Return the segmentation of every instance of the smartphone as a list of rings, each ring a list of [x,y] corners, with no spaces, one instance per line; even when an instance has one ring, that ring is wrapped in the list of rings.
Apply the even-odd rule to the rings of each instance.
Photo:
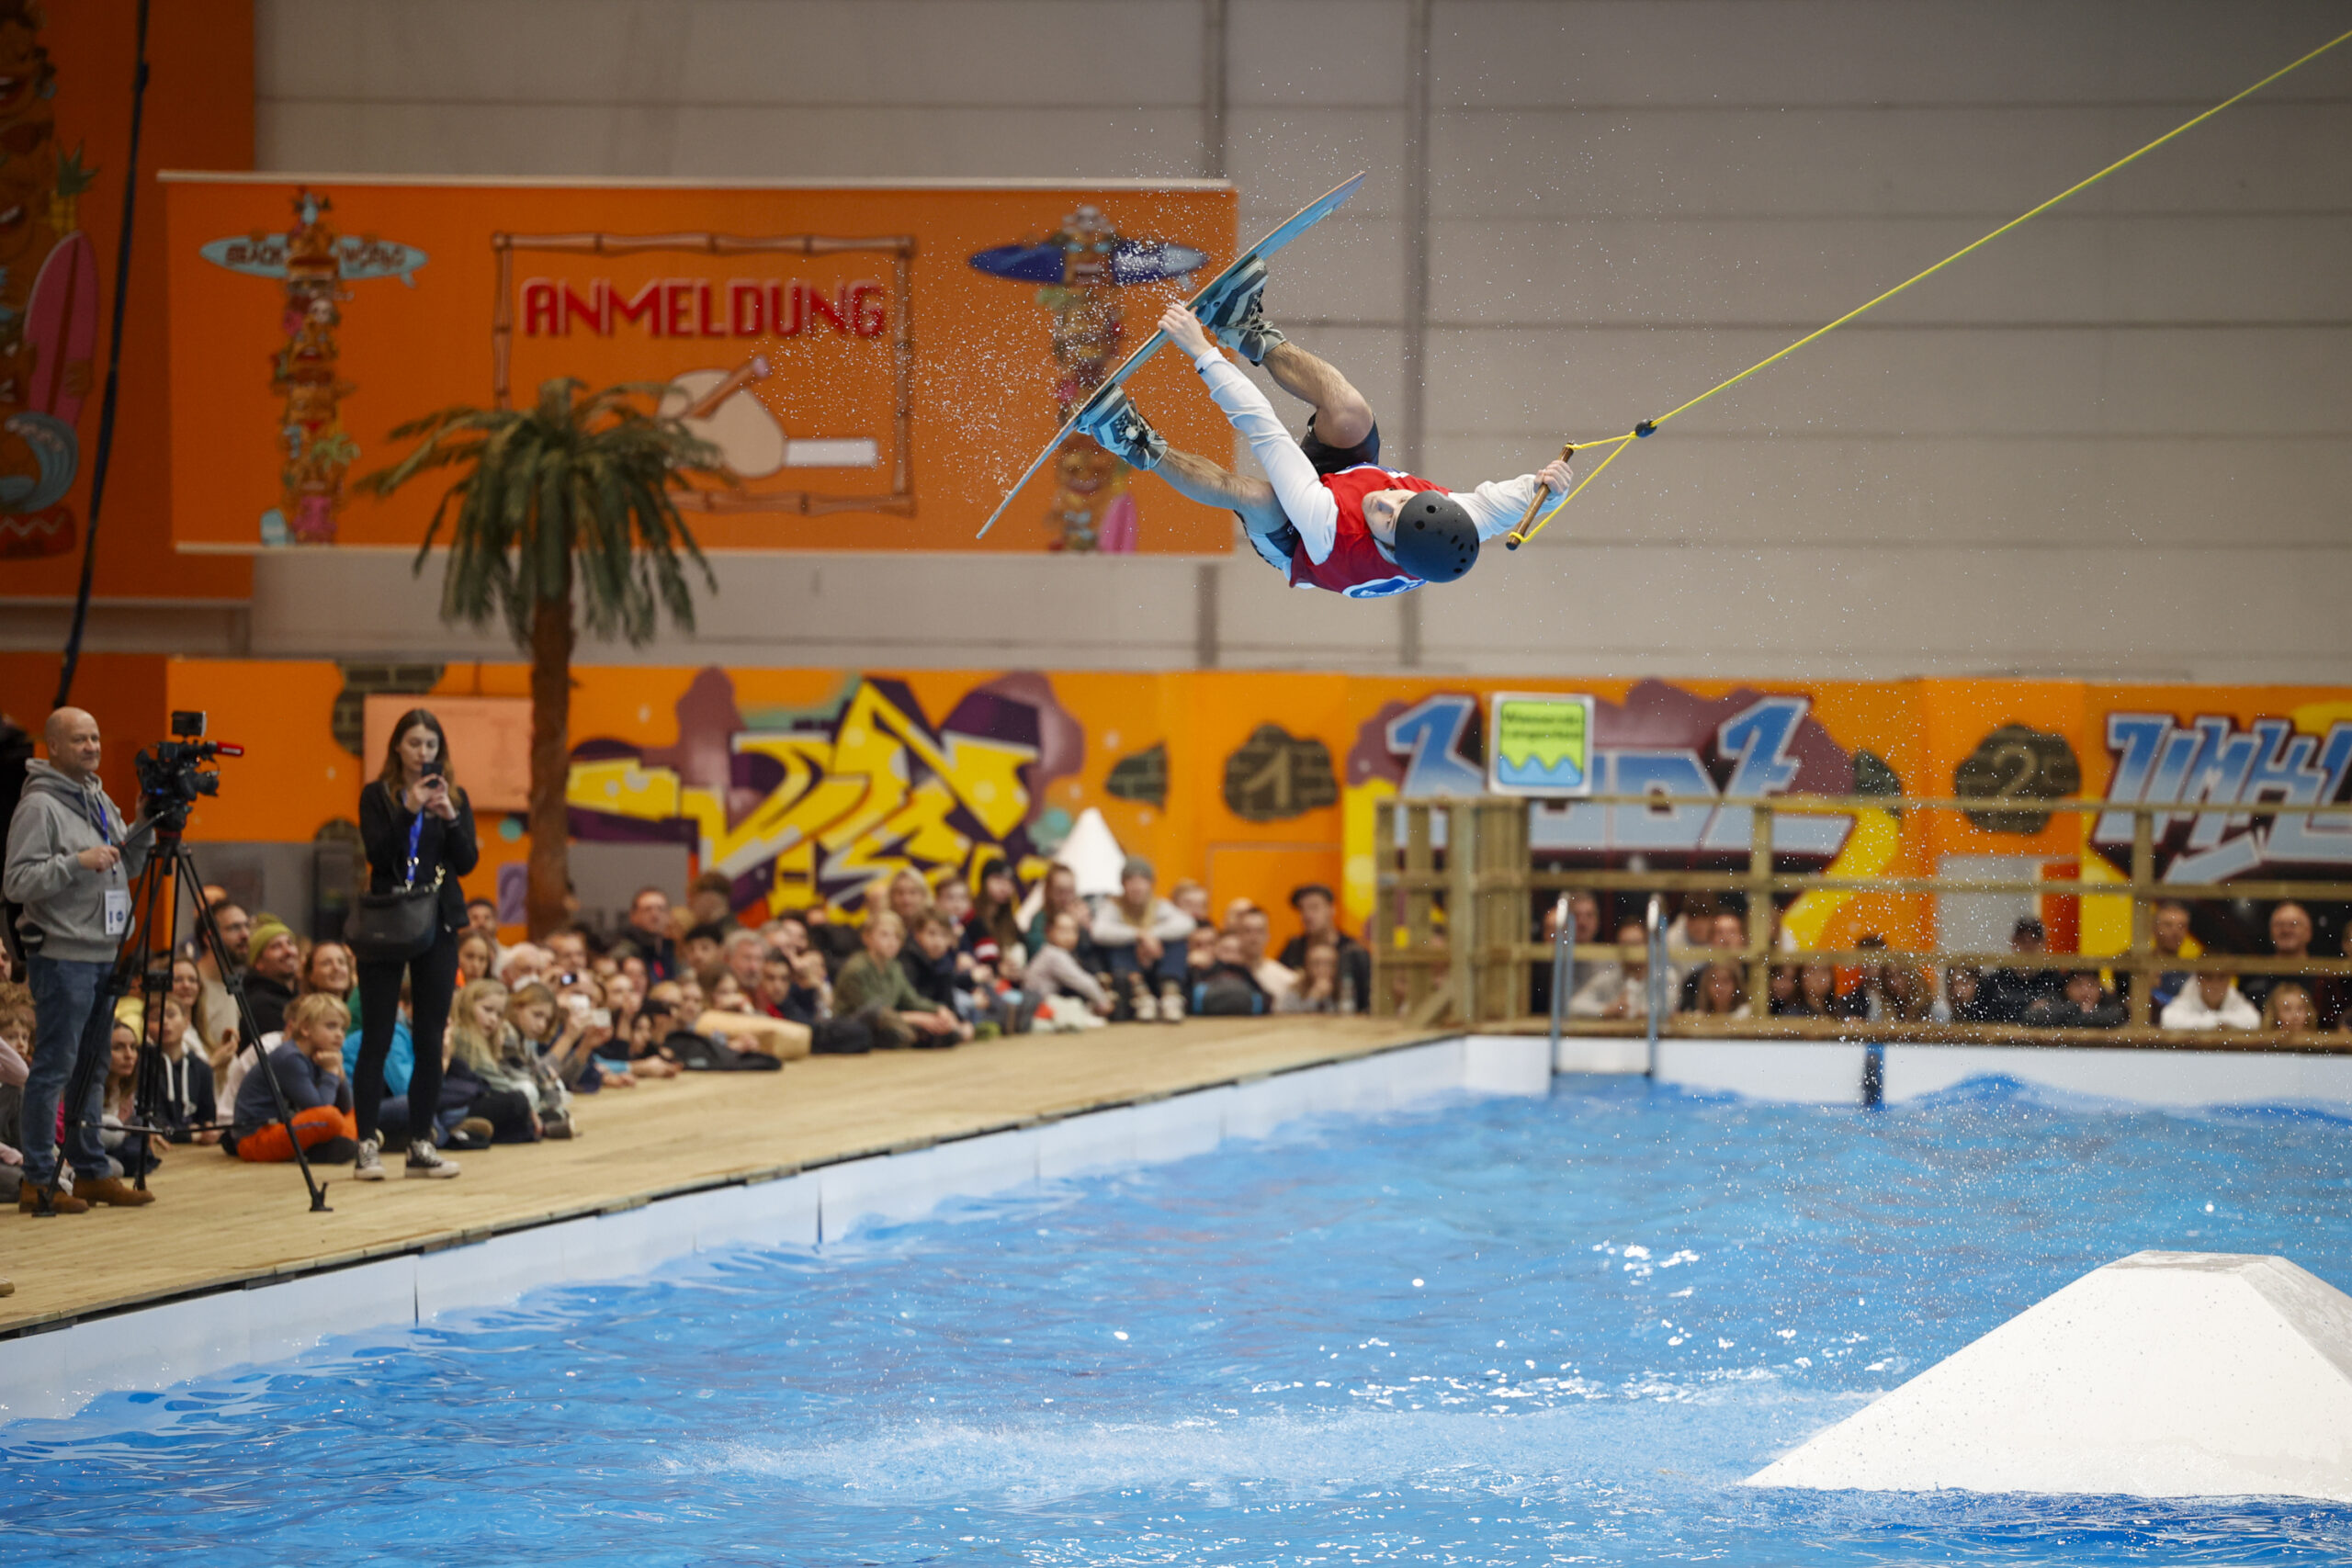
[[[442,759],[437,757],[424,765],[422,774],[425,779],[440,779],[445,773],[445,764]]]
[[[586,1015],[586,1021],[593,1027],[608,1029],[612,1026],[613,1019],[611,1011],[608,1008],[598,1007],[589,1010]]]
[[[573,993],[561,998],[564,1005],[576,1018],[585,1021],[591,1014],[591,1004],[589,999],[584,994]]]

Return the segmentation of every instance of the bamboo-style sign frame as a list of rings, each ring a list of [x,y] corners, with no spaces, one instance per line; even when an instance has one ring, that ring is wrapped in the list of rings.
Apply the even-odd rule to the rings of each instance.
[[[911,266],[917,243],[910,236],[857,238],[815,235],[744,236],[699,231],[628,235],[597,231],[557,234],[492,233],[496,293],[492,320],[492,405],[510,408],[513,342],[514,255],[517,252],[620,256],[663,251],[713,255],[787,254],[809,256],[864,253],[888,256],[892,269],[895,328],[893,333],[894,428],[890,490],[887,495],[836,495],[800,491],[692,488],[675,493],[680,510],[718,513],[777,513],[808,517],[845,512],[871,512],[910,517],[917,514],[911,460],[913,353]]]

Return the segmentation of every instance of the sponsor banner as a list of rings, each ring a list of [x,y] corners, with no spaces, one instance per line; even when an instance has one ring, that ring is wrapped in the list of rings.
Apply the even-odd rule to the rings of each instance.
[[[354,482],[410,449],[393,429],[453,405],[531,407],[549,382],[571,377],[591,389],[639,383],[716,448],[737,482],[700,484],[679,499],[689,527],[706,548],[899,548],[1216,553],[1230,548],[1232,518],[1140,479],[1085,437],[1072,437],[985,543],[972,538],[1002,491],[1101,377],[1147,334],[1162,304],[1233,254],[1235,194],[1208,181],[1127,186],[761,187],[280,179],[252,175],[167,175],[175,538],[183,549],[246,551],[341,544],[415,547],[445,487],[429,475],[385,502],[357,496]],[[1138,376],[1135,393],[1173,443],[1221,452],[1231,436],[1177,355]]]

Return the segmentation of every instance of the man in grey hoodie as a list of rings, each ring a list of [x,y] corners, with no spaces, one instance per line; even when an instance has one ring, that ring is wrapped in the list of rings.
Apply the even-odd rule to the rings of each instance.
[[[127,826],[97,779],[102,747],[97,721],[83,709],[62,708],[51,716],[43,733],[49,760],[30,762],[24,794],[10,821],[0,892],[25,908],[18,929],[26,940],[35,1012],[35,1049],[23,1102],[24,1166],[18,1208],[28,1213],[83,1213],[93,1201],[136,1207],[153,1197],[110,1175],[98,1135],[109,1031],[89,1027],[131,915],[130,880],[143,868],[152,846],[152,826],[144,817]],[[77,1063],[85,1053],[94,1055],[85,1095],[70,1129],[65,1155],[76,1175],[74,1193],[58,1192],[57,1111]]]

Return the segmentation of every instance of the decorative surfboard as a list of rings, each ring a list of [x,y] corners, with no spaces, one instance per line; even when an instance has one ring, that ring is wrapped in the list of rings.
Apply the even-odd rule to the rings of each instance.
[[[92,365],[96,348],[99,293],[95,251],[86,236],[76,230],[53,246],[38,274],[28,302],[25,338],[35,355],[27,400],[28,407],[74,425],[77,421],[88,389],[68,389],[66,371],[73,364]]]
[[[1213,289],[1252,260],[1263,259],[1286,247],[1351,197],[1367,175],[1360,172],[1301,209],[1257,243],[1248,249],[1191,297],[1187,306],[1194,306]],[[1156,330],[1136,351],[1110,373],[1023,471],[980,529],[977,537],[984,537],[1018,495],[1068,439],[1089,405],[1128,379],[1169,342],[1165,333]]]

